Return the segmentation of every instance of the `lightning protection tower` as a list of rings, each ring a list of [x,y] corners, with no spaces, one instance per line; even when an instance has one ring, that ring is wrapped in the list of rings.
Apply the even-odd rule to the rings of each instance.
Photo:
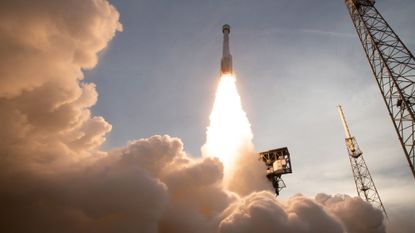
[[[379,195],[367,166],[363,157],[363,154],[359,147],[355,138],[351,136],[341,105],[337,106],[337,107],[344,129],[346,137],[345,140],[353,175],[357,191],[359,197],[365,200],[370,203],[374,206],[382,210],[386,218],[387,214],[384,207]]]
[[[281,177],[283,174],[287,174],[292,173],[290,154],[286,146],[282,148],[279,148],[259,153],[259,159],[263,161],[267,168],[266,172],[267,172],[266,176],[273,186],[275,190],[276,196],[278,196],[281,190],[286,187],[284,182]]]
[[[410,167],[412,173],[415,179],[415,171],[414,167],[415,157],[415,117],[414,113],[415,97],[415,59],[413,55],[374,6],[375,1],[371,0],[345,0],[346,5],[356,30],[369,62],[374,76],[383,97],[399,139]]]

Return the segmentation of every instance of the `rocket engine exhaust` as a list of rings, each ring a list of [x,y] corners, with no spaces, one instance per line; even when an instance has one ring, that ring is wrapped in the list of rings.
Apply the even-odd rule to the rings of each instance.
[[[232,57],[230,53],[229,44],[230,25],[226,24],[224,26],[223,24],[222,30],[224,35],[223,44],[223,53],[221,61],[221,75],[228,74],[233,74],[232,61]]]

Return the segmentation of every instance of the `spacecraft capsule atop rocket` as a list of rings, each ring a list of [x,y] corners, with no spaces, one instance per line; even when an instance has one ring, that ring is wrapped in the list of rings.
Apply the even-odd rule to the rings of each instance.
[[[233,74],[232,63],[232,57],[230,53],[229,44],[230,25],[226,24],[222,26],[222,31],[224,35],[223,44],[223,53],[221,61],[221,74]]]

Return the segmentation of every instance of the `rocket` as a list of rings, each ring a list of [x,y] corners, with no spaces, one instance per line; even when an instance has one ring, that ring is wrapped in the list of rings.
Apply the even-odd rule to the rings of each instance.
[[[222,31],[224,36],[223,39],[223,52],[221,62],[221,74],[233,74],[232,61],[232,57],[230,53],[229,44],[230,25],[226,24],[224,26],[223,24]]]

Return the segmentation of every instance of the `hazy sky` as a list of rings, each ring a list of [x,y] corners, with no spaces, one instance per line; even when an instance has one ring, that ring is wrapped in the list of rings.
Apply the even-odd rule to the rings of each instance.
[[[231,25],[230,47],[243,105],[252,125],[255,145],[258,151],[287,146],[292,154],[293,174],[285,176],[287,187],[281,194],[281,198],[286,198],[295,193],[313,195],[319,192],[356,194],[355,188],[344,142],[344,134],[336,109],[336,104],[342,104],[352,133],[357,139],[387,210],[395,205],[403,205],[409,201],[414,205],[415,185],[392,124],[347,11],[343,0],[312,0],[293,1],[289,0],[249,1],[242,0],[226,1],[134,1],[114,0],[110,2],[119,10],[124,30],[115,37],[107,49],[101,54],[100,61],[96,68],[86,73],[86,80],[96,83],[99,96],[98,102],[93,109],[94,115],[101,115],[114,126],[103,148],[121,147],[129,140],[146,137],[156,134],[167,134],[181,138],[188,153],[199,157],[201,147],[205,141],[205,133],[218,81],[222,39],[221,26],[226,23]],[[376,6],[411,51],[415,51],[415,0],[378,0]]]

